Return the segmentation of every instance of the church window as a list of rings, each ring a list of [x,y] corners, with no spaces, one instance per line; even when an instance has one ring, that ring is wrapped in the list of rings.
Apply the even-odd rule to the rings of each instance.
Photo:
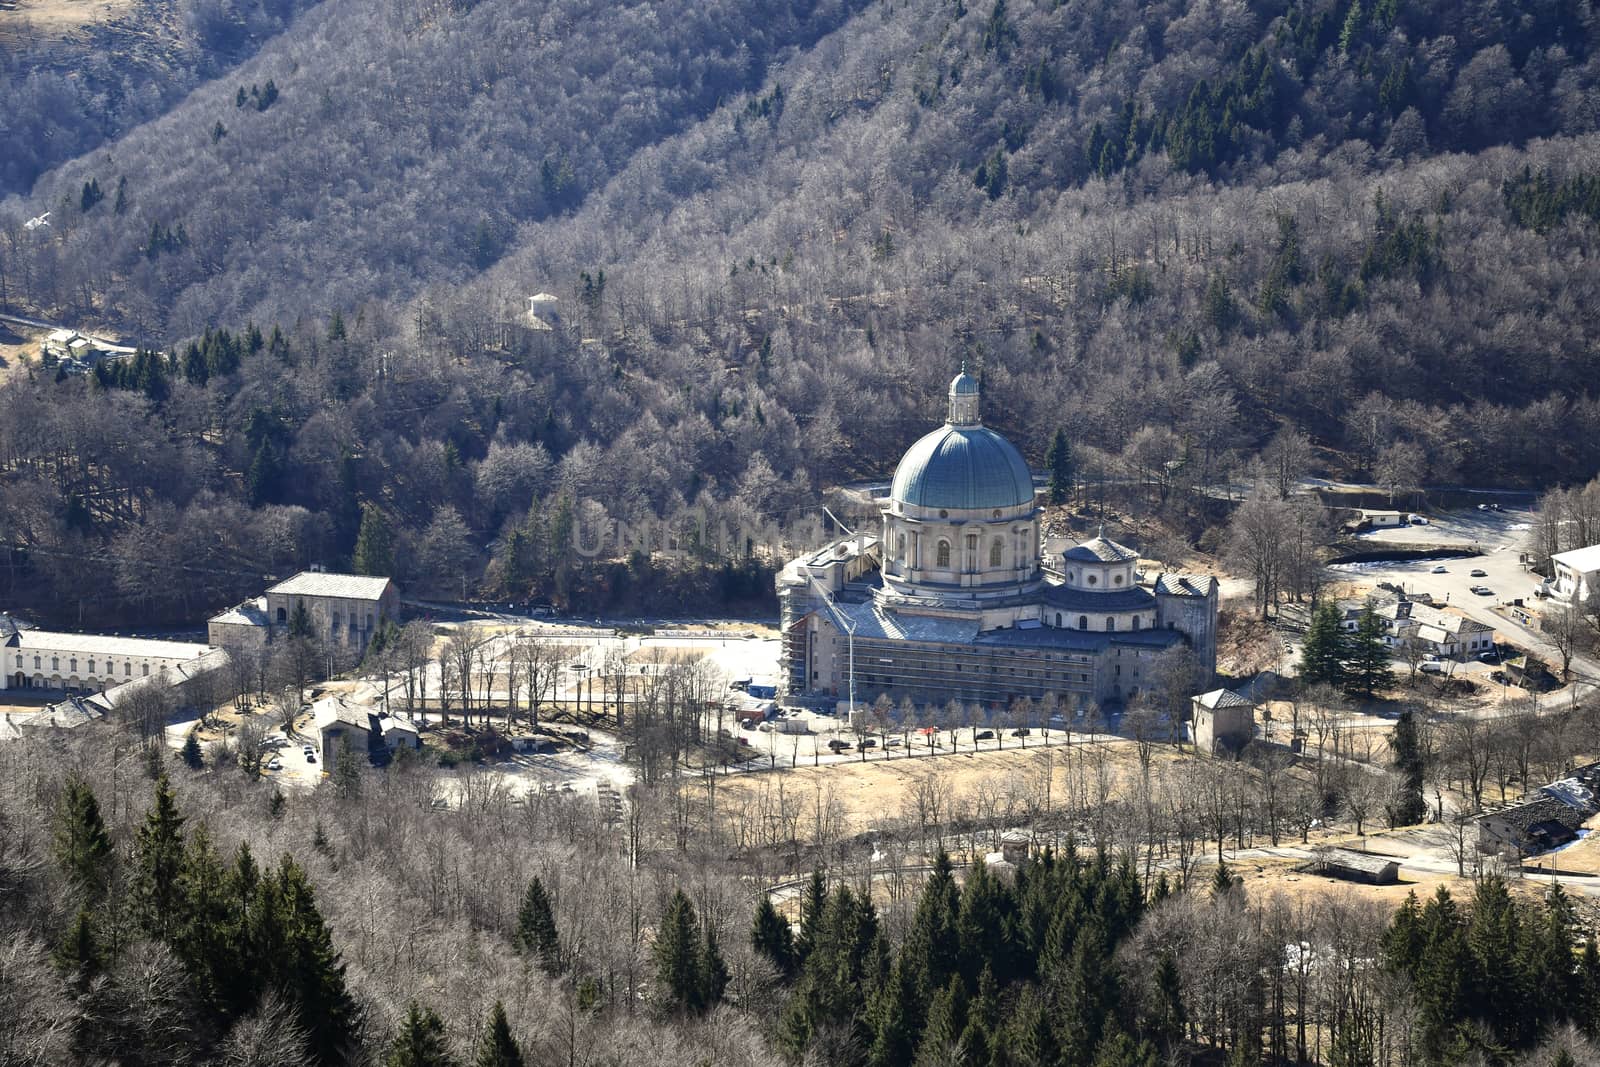
[[[906,537],[904,533],[897,534],[896,547],[896,560],[904,563],[906,551]]]
[[[989,567],[998,567],[1002,565],[1003,543],[1002,538],[996,538],[991,542],[989,557]]]
[[[1086,615],[1080,615],[1078,622],[1078,628],[1081,630],[1088,630],[1088,620]]]
[[[125,677],[131,677],[131,662],[125,662],[124,667],[124,673]]]
[[[1097,576],[1093,574],[1089,574],[1087,577],[1087,584],[1091,586],[1097,584]]]
[[[936,566],[942,568],[948,568],[950,565],[950,559],[951,547],[949,541],[941,539],[937,544],[936,553]]]
[[[91,674],[95,674],[95,660],[91,659],[88,662],[87,673]]]
[[[1141,616],[1135,615],[1132,620],[1132,628],[1136,631],[1141,628]]]
[[[35,669],[39,669],[41,666],[41,657],[36,654],[33,658],[33,665]]]
[[[1124,578],[1121,574],[1114,576],[1114,584],[1119,586],[1123,584]]]
[[[52,657],[52,670],[59,670],[59,657]]]
[[[142,666],[142,676],[148,676],[150,671],[149,663],[143,663]]]
[[[285,624],[287,619],[286,608],[280,606],[277,609],[277,620],[278,624]]]
[[[71,672],[76,673],[78,669],[77,665],[78,661],[74,656],[69,661],[69,668]]]
[[[1062,614],[1058,612],[1055,616],[1055,624],[1057,628],[1062,627],[1063,621]]]
[[[1107,616],[1105,623],[1105,628],[1107,632],[1115,631],[1116,627],[1116,621],[1114,617]]]

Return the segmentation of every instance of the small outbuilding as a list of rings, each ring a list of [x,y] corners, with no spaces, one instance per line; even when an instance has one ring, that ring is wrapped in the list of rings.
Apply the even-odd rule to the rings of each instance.
[[[1332,878],[1372,885],[1390,885],[1398,883],[1399,861],[1388,857],[1343,848],[1323,848],[1315,851],[1311,860],[1301,866],[1300,870]]]
[[[1192,698],[1191,719],[1192,740],[1201,752],[1214,755],[1220,752],[1239,752],[1254,738],[1256,703],[1238,693],[1227,689],[1216,689]]]

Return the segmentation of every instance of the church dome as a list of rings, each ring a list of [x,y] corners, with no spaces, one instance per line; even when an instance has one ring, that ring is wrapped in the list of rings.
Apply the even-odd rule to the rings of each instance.
[[[980,388],[978,380],[966,373],[964,368],[952,381],[949,388],[950,395],[954,396],[979,395]]]
[[[896,469],[891,488],[891,498],[897,502],[922,508],[955,510],[1008,509],[1033,505],[1034,490],[1031,472],[1017,449],[1001,435],[981,425],[945,425],[919,439],[905,454]]]

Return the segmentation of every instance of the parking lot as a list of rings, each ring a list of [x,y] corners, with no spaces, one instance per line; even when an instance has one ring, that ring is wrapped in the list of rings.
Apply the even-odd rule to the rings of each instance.
[[[1533,595],[1542,581],[1521,559],[1539,516],[1525,509],[1483,510],[1471,508],[1430,515],[1430,524],[1373,531],[1360,539],[1367,544],[1409,551],[1420,546],[1459,546],[1468,555],[1413,559],[1382,560],[1336,564],[1329,567],[1337,578],[1375,587],[1380,582],[1402,587],[1407,593],[1429,593],[1438,606],[1459,610],[1469,617],[1495,628],[1497,643],[1530,650],[1559,667],[1559,658],[1538,629],[1541,601]],[[1497,668],[1472,661],[1452,666],[1452,672],[1486,676]]]

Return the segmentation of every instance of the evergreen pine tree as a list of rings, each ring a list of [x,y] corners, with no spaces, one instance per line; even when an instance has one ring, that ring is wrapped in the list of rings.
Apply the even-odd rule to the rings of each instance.
[[[1156,995],[1154,1008],[1145,1022],[1145,1031],[1169,1052],[1182,1042],[1187,1021],[1187,1016],[1182,994],[1181,979],[1173,954],[1166,950],[1159,958],[1154,978]]]
[[[1068,502],[1072,495],[1076,474],[1071,446],[1064,429],[1057,428],[1046,458],[1046,464],[1050,474],[1048,490],[1050,503],[1059,505]]]
[[[1369,605],[1362,611],[1356,632],[1349,638],[1344,686],[1350,694],[1373,699],[1379,691],[1393,686],[1393,679],[1390,652],[1384,641],[1384,633],[1382,621]]]
[[[698,962],[698,977],[700,1010],[705,1011],[721,1002],[730,977],[725,960],[721,953],[714,926],[707,921]]]
[[[1580,957],[1574,979],[1575,994],[1569,1014],[1575,1023],[1592,1037],[1600,1035],[1600,949],[1592,933],[1587,939]]]
[[[256,450],[246,476],[246,487],[252,507],[271,502],[276,495],[281,472],[281,465],[276,448],[270,441],[263,441]]]
[[[454,1061],[447,1048],[443,1023],[431,1009],[422,1008],[413,1001],[409,1007],[407,1015],[384,1060],[384,1067],[453,1067]]]
[[[1219,861],[1213,877],[1211,888],[1213,896],[1227,893],[1239,884],[1239,880],[1232,873],[1225,861]]]
[[[1335,686],[1343,686],[1345,679],[1346,637],[1339,608],[1332,601],[1324,601],[1313,613],[1302,647],[1299,674],[1301,683],[1307,686],[1323,683]]]
[[[336,794],[343,799],[355,799],[360,796],[362,783],[361,771],[357,756],[352,747],[347,736],[343,741],[336,757],[332,780]]]
[[[1417,728],[1416,711],[1408,707],[1398,718],[1390,742],[1394,766],[1400,774],[1403,787],[1389,807],[1388,816],[1391,826],[1404,826],[1422,822],[1428,812],[1424,792],[1424,763]]]
[[[67,877],[91,904],[101,900],[109,883],[114,854],[112,843],[103,821],[95,794],[86,782],[75,776],[68,779],[57,810],[54,844],[55,859]]]
[[[103,972],[105,964],[104,951],[91,913],[86,909],[80,909],[76,918],[55,958],[58,965],[73,981],[78,988],[82,989],[96,976]]]
[[[182,757],[186,765],[193,770],[202,770],[205,764],[203,752],[198,739],[197,729],[191,729],[186,736],[182,752]]]
[[[262,881],[267,910],[277,917],[279,942],[269,935],[263,939],[268,946],[276,945],[274,964],[277,985],[295,1004],[300,1022],[308,1030],[308,1043],[316,1063],[326,1065],[344,1062],[361,1028],[361,1011],[345,984],[345,970],[302,869],[286,856],[275,877]]]
[[[797,968],[805,963],[814,947],[827,900],[827,886],[820,870],[814,870],[802,894],[799,933],[794,939],[794,959]]]
[[[474,1067],[523,1067],[524,1060],[521,1049],[511,1032],[503,1004],[497,1000],[492,1009],[473,1062]]]
[[[519,910],[515,942],[519,951],[536,957],[547,974],[556,975],[561,971],[561,953],[558,932],[551,903],[541,880],[536,876],[531,879]]]
[[[180,876],[184,868],[185,846],[183,827],[185,820],[179,812],[167,777],[163,774],[156,781],[154,802],[135,838],[133,899],[142,925],[153,936],[166,940],[173,932],[181,913],[181,895]]]
[[[898,1067],[911,1063],[916,1047],[917,1033],[910,1021],[919,1015],[914,1002],[918,995],[915,979],[909,975],[900,961],[893,966],[889,979],[878,992],[871,1010],[874,1034],[868,1057],[869,1067]]]
[[[388,525],[380,509],[372,503],[362,504],[361,523],[353,555],[353,567],[357,574],[377,576],[387,576],[393,573],[394,568],[392,538]]]
[[[696,934],[697,922],[693,905],[681,890],[676,890],[670,899],[657,930],[653,953],[656,966],[658,994],[662,1003],[670,1012],[698,1014],[703,1008],[703,986],[699,940]]]
[[[941,849],[935,858],[932,872],[920,895],[902,953],[909,975],[919,989],[919,1003],[928,1003],[934,994],[945,987],[952,975],[957,973],[961,947],[957,930],[962,896],[955,882],[952,865],[948,854]],[[951,1037],[956,1040],[961,1033],[958,1028]]]
[[[937,1060],[958,1045],[968,1025],[968,1001],[964,981],[957,975],[952,975],[944,987],[936,992],[929,1003],[926,1023],[919,1048],[919,1057]]]
[[[793,977],[796,962],[793,934],[788,922],[779,915],[772,903],[770,897],[763,893],[757,907],[751,935],[752,946],[758,954],[769,960],[777,970],[781,978],[787,980]]]

